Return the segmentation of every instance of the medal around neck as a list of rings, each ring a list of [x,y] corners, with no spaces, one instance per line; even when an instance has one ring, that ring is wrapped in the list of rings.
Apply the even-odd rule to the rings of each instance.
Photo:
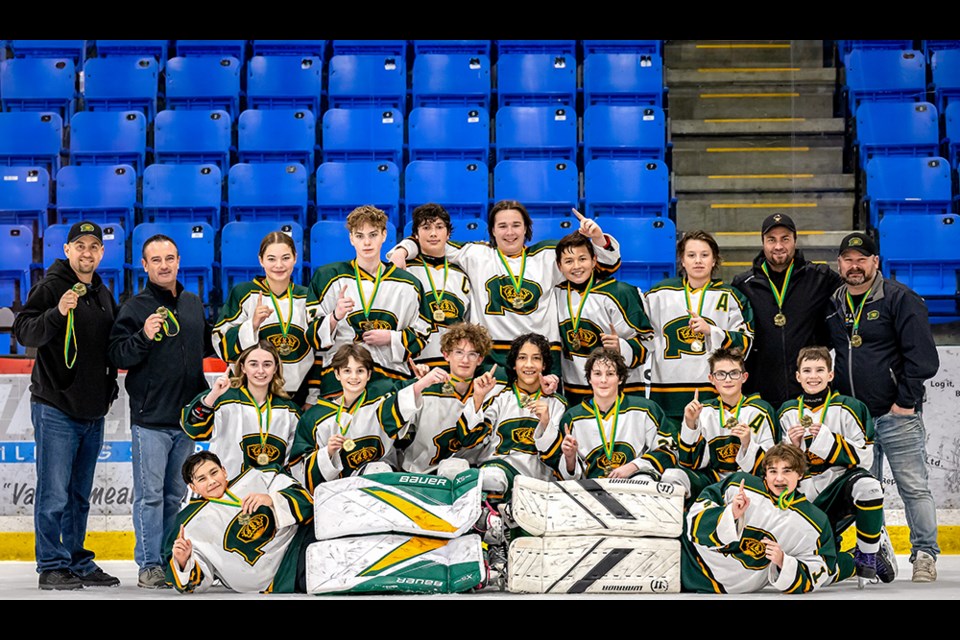
[[[343,442],[342,447],[344,451],[349,452],[353,451],[357,445],[353,439],[345,439]]]
[[[786,325],[787,320],[786,315],[782,313],[777,313],[774,317],[774,324],[778,327],[782,327]]]
[[[690,343],[691,351],[698,352],[702,352],[704,348],[704,343],[699,340],[695,340]]]

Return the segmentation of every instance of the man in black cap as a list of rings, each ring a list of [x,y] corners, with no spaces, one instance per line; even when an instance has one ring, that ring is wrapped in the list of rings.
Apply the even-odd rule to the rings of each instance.
[[[879,257],[875,241],[865,233],[855,232],[844,237],[838,252],[838,267],[843,283],[832,296],[826,318],[831,348],[835,349],[835,386],[839,393],[857,398],[866,405],[874,419],[874,458],[871,474],[882,481],[883,455],[887,458],[903,503],[910,536],[914,583],[936,581],[936,559],[938,554],[936,505],[929,486],[926,464],[925,433],[921,413],[925,381],[935,375],[939,367],[939,357],[930,328],[926,304],[918,294],[899,282],[884,278],[879,269]]]
[[[37,349],[31,377],[31,418],[34,429],[37,483],[34,508],[36,562],[40,589],[77,589],[93,586],[119,586],[120,580],[103,572],[94,561],[94,553],[84,547],[94,474],[104,435],[104,418],[118,394],[117,370],[107,362],[108,337],[117,311],[113,295],[96,271],[104,255],[103,235],[99,224],[85,220],[71,226],[64,247],[65,259],[57,259],[30,292],[25,305],[14,321],[14,332],[19,343]]]
[[[749,375],[743,389],[745,395],[758,394],[776,409],[787,400],[796,398],[803,392],[796,378],[796,361],[801,347],[826,344],[825,312],[830,296],[841,283],[840,276],[827,265],[808,262],[796,245],[797,233],[794,221],[786,214],[776,213],[766,217],[761,226],[762,249],[750,269],[735,276],[731,284],[748,297],[754,312],[754,343],[745,364]]]

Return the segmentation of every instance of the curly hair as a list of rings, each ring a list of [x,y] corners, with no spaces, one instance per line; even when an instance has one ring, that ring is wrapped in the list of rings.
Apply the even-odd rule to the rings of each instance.
[[[445,208],[441,205],[436,203],[426,203],[416,207],[412,213],[412,233],[415,237],[420,227],[425,224],[434,220],[438,220],[443,223],[447,230],[448,234],[452,235],[454,228],[449,214]]]
[[[600,347],[593,350],[590,354],[584,365],[584,370],[588,384],[591,379],[592,369],[595,363],[600,362],[607,362],[615,368],[619,382],[618,387],[622,390],[628,375],[629,370],[621,353],[617,351],[604,347]]]
[[[467,322],[462,322],[451,325],[442,336],[440,342],[441,352],[448,353],[454,350],[461,341],[468,341],[480,355],[481,359],[486,357],[492,349],[492,341],[486,328],[481,325]]]
[[[378,230],[385,231],[388,218],[385,212],[375,206],[369,205],[362,205],[353,209],[348,215],[346,219],[346,227],[351,233],[361,228],[364,224],[368,224]]]
[[[542,334],[530,332],[519,336],[513,340],[506,360],[508,384],[512,384],[516,379],[516,363],[520,350],[525,344],[530,343],[536,346],[540,352],[542,360],[542,371],[545,373],[552,369],[553,359],[549,342]]]

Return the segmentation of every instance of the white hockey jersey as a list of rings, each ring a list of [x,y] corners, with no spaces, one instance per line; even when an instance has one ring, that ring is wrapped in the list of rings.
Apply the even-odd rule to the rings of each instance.
[[[438,331],[431,334],[424,348],[414,359],[417,363],[426,364],[430,367],[447,365],[440,350],[440,341],[447,328],[460,322],[469,321],[470,315],[470,281],[463,269],[457,265],[448,263],[445,271],[444,266],[444,259],[421,255],[407,262],[406,270],[418,278],[422,286],[427,306]],[[438,321],[439,313],[443,315],[443,319]]]

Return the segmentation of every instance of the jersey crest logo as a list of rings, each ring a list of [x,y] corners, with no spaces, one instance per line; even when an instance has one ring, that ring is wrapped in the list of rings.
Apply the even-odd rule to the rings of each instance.
[[[668,359],[676,359],[685,354],[701,356],[706,354],[705,350],[695,351],[691,345],[698,340],[701,350],[705,340],[705,333],[693,331],[689,326],[689,319],[686,315],[666,323],[663,329],[663,333],[666,343],[663,358]],[[702,316],[711,326],[716,326],[711,319]]]
[[[740,542],[740,551],[755,560],[763,559],[765,557],[766,549],[766,545],[759,540],[743,537]]]
[[[518,291],[514,288],[512,284],[500,286],[500,296],[510,305],[516,307],[522,307],[533,301],[534,297],[533,292],[526,288],[522,288]]]
[[[577,352],[589,352],[598,342],[598,337],[596,333],[581,325],[576,332],[572,328],[566,331],[565,335],[567,344],[572,345],[579,342],[580,348],[571,350]]]
[[[739,443],[729,443],[718,448],[717,451],[718,458],[721,463],[736,463],[736,458],[741,446]]]
[[[368,436],[355,439],[356,449],[348,453],[342,451],[347,466],[353,469],[357,469],[365,463],[380,459],[384,453],[382,444],[377,436]]]
[[[532,427],[519,427],[511,430],[511,434],[512,438],[516,443],[528,445],[535,445],[534,434],[535,429]]]
[[[271,464],[281,459],[281,453],[280,448],[268,442],[261,444],[258,434],[252,434],[244,437],[244,440],[256,440],[245,445],[246,457],[250,460],[256,461],[258,456],[262,453],[267,455]]]
[[[874,320],[880,317],[880,312],[877,310],[872,310],[867,313],[866,319],[869,320]]]
[[[246,525],[241,525],[240,530],[237,535],[240,540],[245,543],[252,543],[258,540],[267,532],[269,525],[269,520],[264,514],[258,513],[253,513],[250,520]]]
[[[277,349],[280,354],[287,354],[296,352],[299,348],[301,343],[297,337],[290,334],[284,336],[281,334],[275,334],[267,337],[266,339]]]
[[[825,460],[813,453],[808,449],[806,452],[808,463],[811,467],[818,467],[825,464]]]
[[[604,470],[604,475],[609,475],[609,473],[615,469],[624,465],[628,462],[625,454],[620,451],[614,451],[612,460],[605,455],[598,456],[597,463],[598,467]]]
[[[362,332],[374,330],[393,330],[390,324],[382,320],[377,319],[361,320],[357,323],[360,331]]]
[[[443,298],[439,303],[435,301],[430,302],[429,304],[432,314],[435,314],[438,310],[442,312],[447,320],[453,320],[460,317],[460,310],[454,302],[447,298]]]

